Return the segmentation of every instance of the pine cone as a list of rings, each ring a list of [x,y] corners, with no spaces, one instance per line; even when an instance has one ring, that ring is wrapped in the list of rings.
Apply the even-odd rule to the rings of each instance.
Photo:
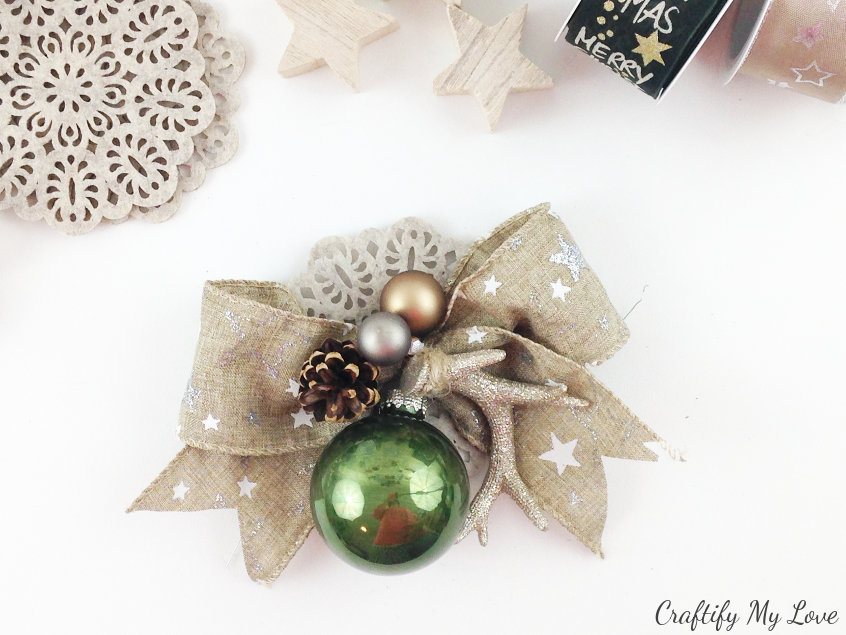
[[[331,338],[325,340],[319,349],[312,353],[309,359],[303,366],[300,374],[298,400],[306,412],[313,415],[315,421],[344,422],[351,421],[379,402],[380,396],[377,387],[378,368],[363,358],[354,343],[350,341],[340,342]]]

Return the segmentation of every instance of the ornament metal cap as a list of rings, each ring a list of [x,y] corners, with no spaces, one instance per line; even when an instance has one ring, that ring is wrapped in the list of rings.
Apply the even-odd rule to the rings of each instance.
[[[409,395],[397,389],[392,389],[383,400],[379,410],[385,412],[399,414],[406,414],[421,419],[425,417],[428,407],[427,399],[424,397],[417,397]]]

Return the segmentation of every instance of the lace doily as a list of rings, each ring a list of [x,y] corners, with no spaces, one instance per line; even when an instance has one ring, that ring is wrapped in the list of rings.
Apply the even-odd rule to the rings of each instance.
[[[201,185],[207,169],[225,163],[235,152],[238,138],[230,119],[239,102],[232,88],[244,65],[243,47],[220,31],[216,14],[206,3],[188,0],[5,0],[0,8],[0,210],[11,210],[27,220],[42,220],[68,234],[87,232],[103,220],[122,221],[131,215],[159,222],[177,211],[183,193]]]
[[[389,279],[398,273],[412,269],[430,273],[445,287],[453,269],[469,246],[439,234],[428,224],[418,218],[405,218],[384,231],[373,229],[365,230],[354,238],[336,237],[324,238],[313,246],[306,272],[293,280],[288,287],[302,307],[311,315],[358,324],[363,319],[379,309],[379,298],[382,289]]]

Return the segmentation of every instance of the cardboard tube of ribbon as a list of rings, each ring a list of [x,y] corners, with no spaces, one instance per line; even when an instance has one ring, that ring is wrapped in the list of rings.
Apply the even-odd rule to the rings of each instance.
[[[784,0],[740,0],[737,10],[738,15],[733,32],[727,59],[727,83],[739,73],[763,79],[775,86],[788,89],[829,102],[842,102],[846,92],[846,0],[804,0],[800,2]]]
[[[566,41],[602,62],[653,98],[660,99],[680,75],[701,46],[728,6],[730,0],[581,0],[562,29]]]

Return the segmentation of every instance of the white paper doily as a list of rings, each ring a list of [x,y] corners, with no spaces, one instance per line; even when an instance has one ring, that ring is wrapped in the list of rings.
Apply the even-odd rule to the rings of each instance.
[[[216,14],[207,4],[193,0],[6,0],[0,9],[0,210],[11,210],[27,220],[42,220],[68,234],[80,234],[90,230],[104,220],[122,221],[131,215],[159,222],[177,211],[183,193],[201,185],[206,169],[225,163],[235,152],[238,138],[230,120],[239,103],[232,86],[243,68],[244,54],[241,45],[220,31]]]
[[[413,269],[430,273],[444,286],[456,265],[469,246],[439,234],[428,224],[417,218],[407,218],[397,222],[387,230],[367,229],[354,238],[330,237],[320,240],[312,249],[307,270],[288,285],[293,295],[309,315],[359,324],[362,319],[379,309],[380,292],[390,278],[398,273]]]

